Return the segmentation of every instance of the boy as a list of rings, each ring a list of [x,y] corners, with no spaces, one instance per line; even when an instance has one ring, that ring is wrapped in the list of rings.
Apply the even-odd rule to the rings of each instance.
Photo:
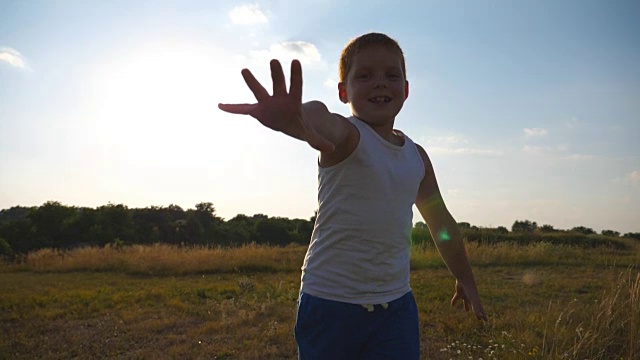
[[[242,70],[243,78],[259,102],[255,104],[219,104],[220,109],[230,113],[251,115],[265,126],[306,142],[319,151],[319,206],[316,223],[302,269],[302,279],[295,333],[300,359],[419,359],[419,328],[417,307],[409,283],[409,257],[411,245],[412,207],[414,202],[428,225],[440,253],[456,280],[456,289],[451,304],[462,301],[466,310],[473,309],[477,318],[486,320],[475,282],[456,223],[443,202],[429,158],[424,150],[401,132],[393,128],[396,117],[408,96],[408,84],[403,53],[396,41],[383,34],[371,33],[355,38],[343,51],[340,62],[340,80],[338,94],[341,101],[350,105],[353,116],[348,118],[329,112],[323,103],[316,101],[302,103],[302,76],[300,63],[294,59],[291,66],[291,84],[288,94],[283,72],[279,61],[270,61],[274,94],[270,95],[247,69]]]

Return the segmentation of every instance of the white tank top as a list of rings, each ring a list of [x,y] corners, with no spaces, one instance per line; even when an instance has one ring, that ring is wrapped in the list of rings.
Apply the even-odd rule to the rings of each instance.
[[[301,292],[326,299],[357,304],[382,304],[397,299],[411,290],[409,282],[412,223],[412,207],[415,201],[420,183],[424,176],[424,163],[415,145],[406,135],[402,146],[393,145],[382,138],[368,125],[352,116],[349,121],[355,125],[360,135],[359,142],[352,154],[336,165],[325,168],[319,168],[318,213],[310,244],[303,263]]]

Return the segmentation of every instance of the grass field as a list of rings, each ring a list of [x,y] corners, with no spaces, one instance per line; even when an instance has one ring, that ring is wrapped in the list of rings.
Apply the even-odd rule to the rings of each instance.
[[[136,246],[121,248],[88,248],[65,252],[42,250],[29,255],[20,264],[0,264],[0,358],[37,359],[86,358],[159,359],[180,358],[223,359],[295,359],[296,353],[293,331],[301,265],[305,247],[273,248],[254,246],[234,249],[181,248],[157,245],[148,247]],[[467,248],[490,321],[482,323],[469,314],[448,305],[455,282],[433,248],[417,249],[412,253],[412,285],[420,312],[423,359],[640,359],[640,247],[631,241],[632,250],[584,249],[538,244],[531,246],[478,246],[471,243]]]

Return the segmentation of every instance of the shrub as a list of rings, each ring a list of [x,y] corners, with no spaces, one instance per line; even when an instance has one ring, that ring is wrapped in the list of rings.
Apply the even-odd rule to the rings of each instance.
[[[9,244],[4,238],[0,238],[0,259],[6,258],[7,259],[12,259],[14,255],[10,245]]]
[[[640,233],[628,233],[624,234],[625,239],[626,238],[630,238],[638,240],[640,240]]]

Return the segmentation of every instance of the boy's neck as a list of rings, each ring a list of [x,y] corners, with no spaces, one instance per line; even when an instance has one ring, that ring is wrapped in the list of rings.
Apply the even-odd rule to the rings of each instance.
[[[367,121],[356,116],[354,117],[368,126],[378,134],[381,138],[394,145],[401,146],[404,144],[404,135],[398,131],[393,128],[395,119],[392,120],[383,124],[373,124]]]

